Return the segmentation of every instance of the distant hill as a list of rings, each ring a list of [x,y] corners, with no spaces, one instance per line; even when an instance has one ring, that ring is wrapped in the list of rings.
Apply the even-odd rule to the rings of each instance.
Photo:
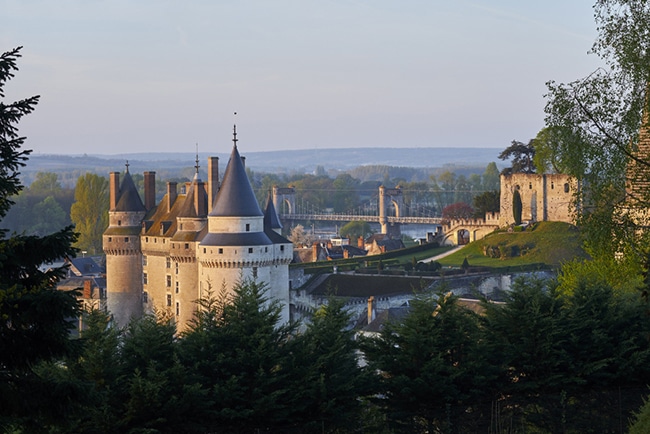
[[[427,168],[436,168],[448,166],[469,167],[484,167],[490,162],[502,163],[497,157],[501,150],[493,148],[349,148],[345,149],[332,148],[326,149],[255,152],[248,152],[244,149],[239,150],[247,159],[245,164],[253,170],[277,173],[284,172],[313,172],[317,166],[323,166],[326,170],[331,169],[345,170],[364,165],[382,165]],[[165,169],[194,166],[196,156],[192,153],[153,153],[62,155],[32,154],[27,169],[50,170],[72,169],[82,167],[115,170],[121,170],[127,159],[133,171]],[[223,167],[230,153],[210,153],[223,159]],[[204,165],[209,153],[199,153],[200,164]]]

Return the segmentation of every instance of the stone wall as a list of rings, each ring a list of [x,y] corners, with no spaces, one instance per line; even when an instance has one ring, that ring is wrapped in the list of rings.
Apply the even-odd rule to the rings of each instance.
[[[515,190],[519,190],[522,201],[522,221],[558,221],[570,223],[574,223],[573,199],[578,185],[576,180],[568,175],[560,174],[532,174],[516,173],[509,175],[501,175],[501,190],[499,222],[499,226],[507,226],[513,224],[514,220],[513,211],[513,195]]]

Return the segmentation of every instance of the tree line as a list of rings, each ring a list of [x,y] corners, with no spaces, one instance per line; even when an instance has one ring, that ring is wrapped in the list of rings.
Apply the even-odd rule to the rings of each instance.
[[[246,432],[295,433],[327,432],[442,433],[492,432],[588,433],[619,432],[630,424],[635,411],[642,405],[650,378],[650,316],[635,294],[618,293],[604,283],[594,286],[580,285],[569,292],[555,280],[521,279],[515,283],[504,304],[482,303],[482,315],[464,307],[456,296],[443,292],[415,297],[403,319],[391,321],[377,334],[356,338],[342,301],[334,298],[314,312],[311,322],[299,329],[297,324],[279,324],[280,306],[266,296],[266,285],[253,281],[240,282],[231,298],[222,291],[211,292],[200,301],[201,308],[188,331],[178,336],[170,316],[145,316],[122,330],[110,326],[110,315],[100,311],[85,312],[87,329],[64,353],[31,365],[19,380],[5,380],[0,400],[0,424],[7,432],[22,433],[242,433]]]

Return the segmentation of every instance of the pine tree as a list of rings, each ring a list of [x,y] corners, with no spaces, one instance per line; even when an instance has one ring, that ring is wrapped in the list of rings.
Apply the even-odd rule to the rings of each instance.
[[[34,405],[33,397],[41,392],[43,385],[33,368],[40,362],[53,360],[68,353],[73,348],[69,333],[73,326],[70,320],[80,314],[75,293],[58,291],[55,284],[65,275],[66,267],[55,267],[43,272],[41,266],[76,254],[71,245],[76,240],[71,226],[50,235],[42,236],[10,235],[6,229],[0,229],[0,427],[21,426],[37,426],[49,413],[48,408]],[[4,217],[13,203],[10,197],[21,191],[22,187],[19,178],[19,169],[24,166],[30,151],[20,149],[26,139],[18,134],[17,123],[26,115],[32,112],[39,100],[38,95],[15,102],[0,102],[0,219]],[[17,69],[16,62],[20,56],[20,47],[0,55],[0,98],[4,98],[4,86]]]
[[[523,206],[522,203],[521,196],[518,190],[513,191],[513,216],[515,225],[520,225],[522,222],[522,210]]]

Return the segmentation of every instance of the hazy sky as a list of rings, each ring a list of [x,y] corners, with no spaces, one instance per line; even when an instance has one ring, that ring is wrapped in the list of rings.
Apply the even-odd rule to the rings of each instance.
[[[354,147],[507,147],[512,139],[527,141],[543,126],[545,83],[549,80],[566,82],[581,78],[600,65],[595,55],[586,55],[596,36],[591,0],[522,1],[518,0],[261,0],[0,0],[0,52],[24,45],[19,73],[5,86],[8,101],[40,93],[42,103],[20,125],[20,133],[28,136],[27,147],[38,153],[194,152],[196,142],[200,152],[230,152],[232,125],[237,122],[241,151]]]

